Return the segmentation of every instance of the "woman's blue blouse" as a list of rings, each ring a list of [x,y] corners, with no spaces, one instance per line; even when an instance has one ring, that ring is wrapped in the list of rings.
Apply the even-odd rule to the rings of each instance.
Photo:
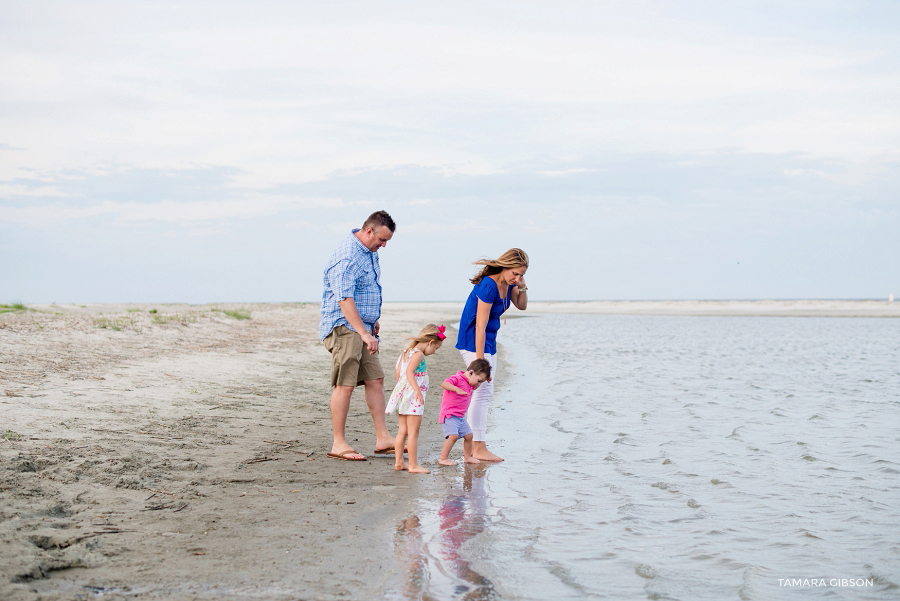
[[[484,277],[473,289],[468,297],[460,319],[460,326],[456,348],[469,351],[476,352],[475,345],[475,325],[478,300],[491,304],[490,315],[486,326],[484,354],[496,354],[496,336],[500,326],[500,316],[510,307],[510,296],[508,287],[506,298],[501,298],[496,282],[491,277]]]

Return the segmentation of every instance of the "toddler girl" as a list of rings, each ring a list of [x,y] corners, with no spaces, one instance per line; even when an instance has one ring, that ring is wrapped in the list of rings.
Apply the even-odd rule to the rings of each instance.
[[[424,396],[428,388],[428,378],[425,357],[431,355],[439,349],[445,337],[443,325],[427,324],[417,336],[412,338],[409,346],[401,353],[395,368],[397,382],[386,407],[386,414],[398,409],[398,432],[395,442],[395,470],[407,470],[411,473],[431,473],[426,469],[420,466],[417,460],[417,439],[424,409]],[[403,462],[403,447],[407,438],[408,465]]]

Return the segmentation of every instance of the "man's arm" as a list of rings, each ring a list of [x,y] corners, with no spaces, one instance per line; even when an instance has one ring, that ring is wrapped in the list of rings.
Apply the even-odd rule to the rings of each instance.
[[[352,327],[359,335],[371,354],[377,353],[378,348],[378,339],[368,332],[358,312],[355,302],[352,297],[347,297],[338,302],[344,316]]]

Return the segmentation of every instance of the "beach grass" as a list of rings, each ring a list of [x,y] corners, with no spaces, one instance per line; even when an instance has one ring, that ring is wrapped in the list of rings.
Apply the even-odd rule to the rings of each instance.
[[[247,320],[251,319],[251,311],[248,309],[235,309],[233,310],[222,310],[222,313],[235,319],[242,320]]]
[[[120,318],[110,318],[102,317],[94,319],[95,326],[102,329],[110,329],[116,331],[120,331],[125,327],[130,324],[130,322]]]
[[[176,313],[172,314],[160,314],[154,309],[151,313],[153,314],[152,323],[159,325],[162,325],[170,323],[178,323],[185,325],[188,323],[193,323],[197,321],[196,316]]]
[[[21,312],[33,310],[21,303],[12,303],[10,304],[0,304],[0,313],[15,312]]]

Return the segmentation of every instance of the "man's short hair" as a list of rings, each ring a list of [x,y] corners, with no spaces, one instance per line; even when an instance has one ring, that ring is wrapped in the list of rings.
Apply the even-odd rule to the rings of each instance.
[[[491,366],[489,362],[485,359],[474,359],[469,365],[467,369],[472,372],[478,374],[480,373],[485,375],[488,380],[491,376]]]
[[[396,228],[395,222],[386,211],[381,210],[373,213],[366,219],[361,229],[364,230],[369,227],[370,227],[374,230],[385,225],[393,234]]]

